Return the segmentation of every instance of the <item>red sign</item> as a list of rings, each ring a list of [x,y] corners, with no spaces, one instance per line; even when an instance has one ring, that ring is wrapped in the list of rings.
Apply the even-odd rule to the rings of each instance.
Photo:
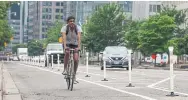
[[[152,59],[156,59],[156,54],[152,54]]]

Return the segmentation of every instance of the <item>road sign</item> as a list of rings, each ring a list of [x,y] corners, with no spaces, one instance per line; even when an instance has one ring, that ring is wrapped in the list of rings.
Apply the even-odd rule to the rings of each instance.
[[[152,59],[156,59],[156,54],[152,54]]]

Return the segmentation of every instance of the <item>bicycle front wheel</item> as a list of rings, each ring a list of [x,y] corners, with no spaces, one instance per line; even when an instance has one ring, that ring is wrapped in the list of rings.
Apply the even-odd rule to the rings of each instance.
[[[67,87],[69,91],[70,87],[70,75],[71,71],[70,62],[67,67],[68,67],[67,70],[67,75],[65,75],[66,83],[67,81]]]
[[[69,91],[70,85],[70,77],[66,77],[67,87]]]
[[[75,78],[74,69],[74,63],[71,59],[70,68],[71,66],[70,71],[70,89],[72,92],[74,83]]]

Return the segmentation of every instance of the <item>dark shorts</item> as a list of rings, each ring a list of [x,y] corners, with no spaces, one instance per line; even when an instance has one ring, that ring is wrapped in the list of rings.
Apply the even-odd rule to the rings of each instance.
[[[67,44],[66,46],[73,49],[78,48],[78,45],[74,45],[70,44],[69,45]]]

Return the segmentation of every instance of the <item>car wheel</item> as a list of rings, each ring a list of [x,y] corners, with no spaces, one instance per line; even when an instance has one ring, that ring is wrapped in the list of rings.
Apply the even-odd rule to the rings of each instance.
[[[104,70],[104,68],[105,67],[101,66],[101,70]]]
[[[129,70],[129,67],[125,68],[128,70]],[[132,71],[132,66],[131,69]]]

